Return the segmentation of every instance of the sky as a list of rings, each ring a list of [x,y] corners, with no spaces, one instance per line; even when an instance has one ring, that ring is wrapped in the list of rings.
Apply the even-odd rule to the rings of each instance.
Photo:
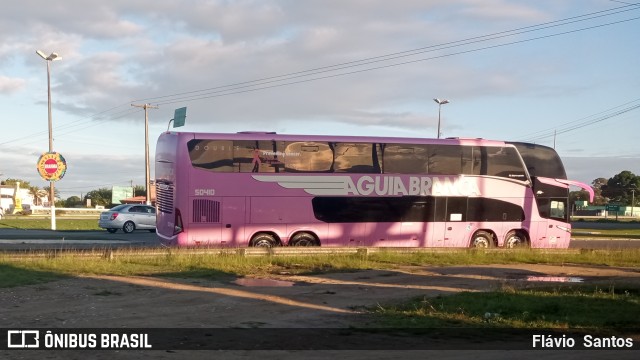
[[[63,199],[105,187],[145,184],[144,110],[133,105],[151,104],[148,114],[152,176],[156,138],[167,129],[176,108],[187,107],[186,125],[175,130],[205,132],[269,131],[297,134],[437,137],[438,107],[434,97],[451,101],[441,107],[441,137],[465,137],[532,142],[555,147],[564,162],[569,179],[590,183],[598,177],[610,178],[626,169],[640,176],[640,45],[640,3],[636,0],[262,0],[117,0],[103,1],[83,0],[47,1],[26,0],[3,3],[0,24],[0,179],[19,178],[41,188],[48,185],[35,170],[39,156],[48,149],[47,64],[36,52],[57,53],[62,59],[50,62],[53,149],[65,157],[68,168],[64,178],[54,184]]]

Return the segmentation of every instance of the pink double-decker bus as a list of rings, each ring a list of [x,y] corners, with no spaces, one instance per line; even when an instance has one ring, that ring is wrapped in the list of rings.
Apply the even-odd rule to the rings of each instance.
[[[287,135],[272,133],[244,132],[233,134],[167,132],[160,135],[156,150],[155,171],[157,218],[157,233],[163,244],[182,246],[270,247],[277,246],[474,247],[499,247],[568,248],[571,232],[568,209],[569,185],[576,185],[594,194],[588,185],[568,180],[562,162],[553,148],[533,144],[459,138],[437,139],[375,137]]]

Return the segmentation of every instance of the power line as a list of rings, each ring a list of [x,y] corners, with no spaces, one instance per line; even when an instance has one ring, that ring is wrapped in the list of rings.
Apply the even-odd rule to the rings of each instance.
[[[443,58],[491,49],[548,38],[559,36],[582,31],[623,23],[640,19],[640,17],[622,20],[605,24],[596,25],[584,28],[532,38],[478,48],[430,57],[374,67],[329,75],[271,85],[240,90],[251,86],[242,86],[228,90],[220,90],[198,96],[190,96],[172,99],[165,101],[156,102],[157,105],[162,105],[192,101],[257,91],[291,85],[326,79],[348,75],[394,67]]]
[[[580,129],[618,116],[638,109],[640,108],[640,104],[631,105],[623,108],[620,107],[638,102],[640,98],[593,115],[574,121],[563,124],[560,126],[553,129],[542,130],[531,134],[532,136],[520,139],[518,141],[536,142],[545,139],[551,138],[556,135],[565,133]]]
[[[314,81],[404,65],[458,55],[527,42],[618,24],[639,19],[638,17],[563,32],[500,44],[419,59],[378,66],[357,70],[293,81],[289,80],[305,77],[383,62],[435,51],[458,47],[551,28],[618,14],[638,9],[637,4],[628,4],[623,6],[549,22],[514,29],[415,49],[378,56],[332,65],[254,80],[219,86],[211,88],[179,93],[144,99],[134,100],[139,101],[158,99],[167,99],[154,104],[161,105],[200,100],[210,98],[250,92]],[[80,127],[61,134],[66,135],[80,130],[99,125],[103,121],[116,119],[131,115],[132,111],[124,110],[92,124],[86,125],[86,119],[82,119],[60,126],[55,130]],[[39,132],[21,138],[2,142],[0,146],[38,135],[43,133]],[[91,116],[92,119],[123,106],[122,104],[100,112]],[[265,86],[273,83],[277,84]]]
[[[430,52],[502,38],[550,28],[617,14],[638,9],[631,5],[585,14],[530,26],[454,41],[383,55],[306,70],[231,84],[223,85],[210,88],[136,100],[133,102],[147,101],[199,93],[206,93],[214,90],[225,91],[221,89],[230,88],[235,89],[272,83],[282,81],[334,71],[386,61],[420,54]]]

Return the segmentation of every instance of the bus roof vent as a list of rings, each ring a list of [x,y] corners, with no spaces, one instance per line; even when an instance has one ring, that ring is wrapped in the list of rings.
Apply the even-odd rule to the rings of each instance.
[[[276,132],[272,132],[256,131],[241,131],[236,133],[241,134],[276,134]]]

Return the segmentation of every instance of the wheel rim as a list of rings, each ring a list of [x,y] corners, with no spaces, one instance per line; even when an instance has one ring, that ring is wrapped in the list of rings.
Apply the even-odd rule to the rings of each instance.
[[[488,238],[487,240],[484,236],[479,236],[475,238],[473,243],[474,247],[479,248],[488,248],[489,246]]]
[[[129,223],[125,224],[125,230],[128,232],[132,232],[134,229],[134,225],[132,223]]]
[[[254,245],[256,247],[271,247],[273,246],[272,242],[267,239],[260,239],[256,241]]]
[[[315,244],[310,239],[304,238],[299,240],[293,245],[298,246],[312,246]]]
[[[522,246],[524,244],[524,240],[519,236],[518,235],[514,235],[510,237],[509,237],[507,241],[507,248],[514,248]]]

